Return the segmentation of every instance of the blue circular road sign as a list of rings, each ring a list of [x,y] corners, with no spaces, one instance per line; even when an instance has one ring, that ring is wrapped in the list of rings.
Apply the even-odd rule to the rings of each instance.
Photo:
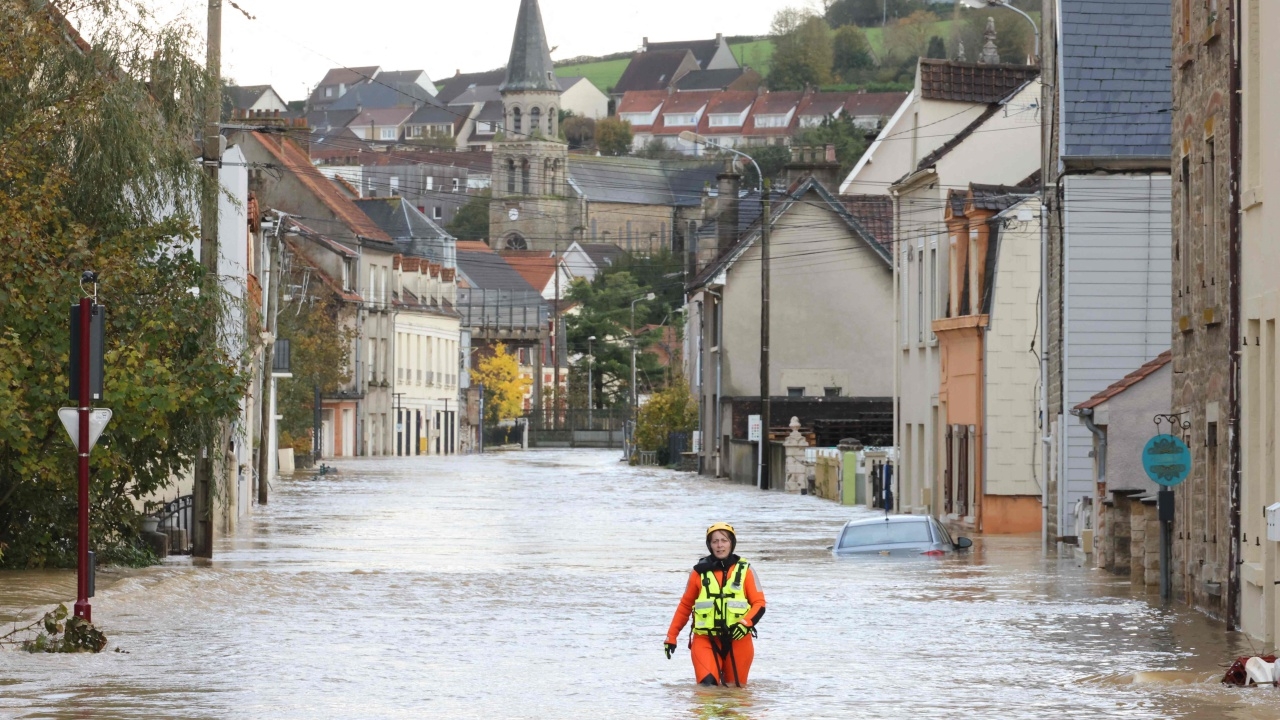
[[[1151,438],[1144,447],[1142,453],[1142,462],[1144,470],[1153,481],[1165,487],[1172,487],[1184,481],[1191,471],[1191,455],[1189,447],[1181,438],[1167,434],[1160,434]]]

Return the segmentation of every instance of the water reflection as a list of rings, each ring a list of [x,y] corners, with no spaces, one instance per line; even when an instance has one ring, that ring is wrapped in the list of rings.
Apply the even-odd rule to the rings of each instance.
[[[189,718],[880,718],[893,717],[1106,718],[1275,718],[1274,690],[1235,690],[1217,685],[1218,663],[1249,650],[1244,642],[1194,613],[1152,606],[1123,579],[1078,567],[1073,559],[1043,559],[1036,538],[981,538],[969,555],[919,561],[834,557],[825,549],[844,520],[871,515],[808,497],[768,493],[656,469],[622,467],[612,452],[568,451],[470,457],[340,462],[337,476],[281,481],[270,505],[217,547],[217,560],[205,569],[179,564],[117,574],[94,602],[95,615],[124,653],[71,657],[0,654],[0,717]],[[708,524],[730,519],[769,599],[749,689],[695,687],[683,636],[677,659],[665,660],[660,641]],[[0,619],[73,595],[75,575],[68,573],[0,574]]]

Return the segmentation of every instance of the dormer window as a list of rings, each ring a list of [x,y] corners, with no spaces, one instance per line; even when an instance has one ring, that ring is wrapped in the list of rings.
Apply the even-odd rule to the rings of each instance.
[[[665,124],[669,126],[691,126],[695,124],[695,114],[691,113],[681,113],[679,114],[668,114],[664,115]]]

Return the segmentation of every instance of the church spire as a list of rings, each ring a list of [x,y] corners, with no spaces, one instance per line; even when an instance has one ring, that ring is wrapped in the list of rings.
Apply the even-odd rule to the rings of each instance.
[[[554,76],[554,70],[537,0],[521,0],[505,81],[500,86],[500,91],[548,91],[559,92],[560,88]]]

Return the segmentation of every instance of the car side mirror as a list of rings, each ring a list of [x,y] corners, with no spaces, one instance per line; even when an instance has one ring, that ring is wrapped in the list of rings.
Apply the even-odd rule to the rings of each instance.
[[[971,548],[973,544],[972,540],[966,537],[957,537],[955,544],[956,549],[967,549]]]

